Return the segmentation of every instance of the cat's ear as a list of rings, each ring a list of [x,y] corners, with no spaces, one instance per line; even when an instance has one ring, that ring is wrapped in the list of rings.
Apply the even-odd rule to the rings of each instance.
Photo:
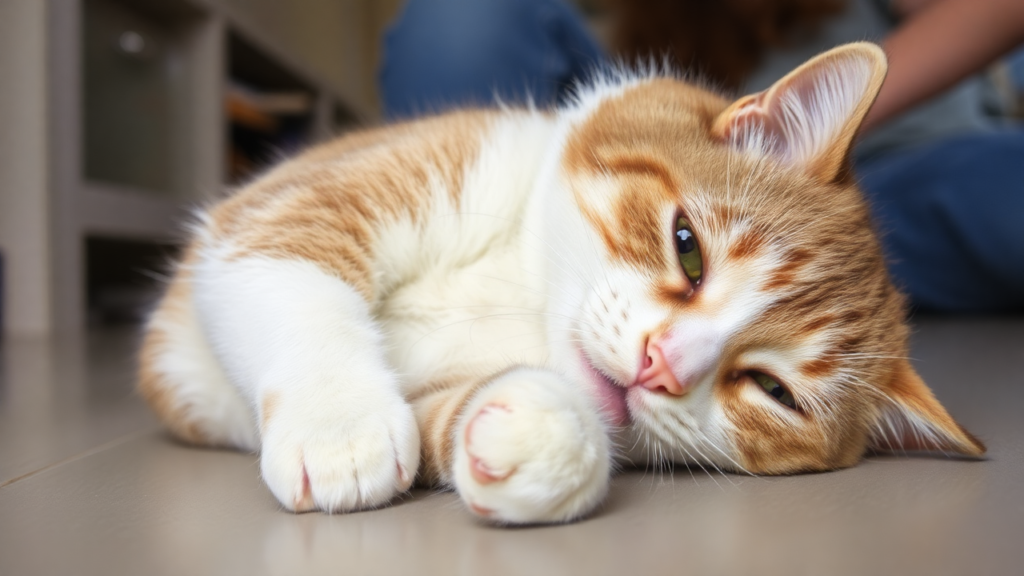
[[[883,399],[875,429],[872,445],[873,450],[889,452],[922,451],[935,451],[980,458],[986,451],[986,446],[956,423],[935,397],[907,360],[901,360],[887,390],[888,400]]]
[[[886,57],[880,47],[872,43],[860,42],[840,46],[811,59],[778,81],[766,91],[740,98],[716,118],[712,127],[713,136],[739,149],[773,156],[782,162],[796,167],[826,183],[845,177],[848,158],[856,133],[882,85],[887,69]]]

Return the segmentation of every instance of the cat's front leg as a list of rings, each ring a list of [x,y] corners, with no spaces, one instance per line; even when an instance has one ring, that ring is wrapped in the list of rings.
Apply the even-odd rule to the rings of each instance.
[[[477,392],[461,413],[455,431],[452,477],[460,496],[476,514],[499,523],[559,522],[572,520],[591,512],[607,494],[611,465],[609,435],[596,410],[581,391],[561,376],[547,370],[519,368],[502,374]]]
[[[196,269],[196,304],[212,345],[230,378],[255,409],[261,438],[261,470],[264,481],[282,504],[290,510],[347,511],[374,507],[385,503],[410,486],[416,474],[419,457],[419,436],[411,408],[400,395],[397,377],[385,361],[379,329],[363,296],[347,283],[309,262],[257,258],[206,258]]]

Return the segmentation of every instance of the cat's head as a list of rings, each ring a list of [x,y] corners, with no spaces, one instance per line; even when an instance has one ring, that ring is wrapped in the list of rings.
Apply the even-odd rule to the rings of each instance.
[[[866,204],[850,173],[849,154],[857,131],[880,87],[886,71],[885,56],[876,45],[861,43],[840,47],[807,62],[766,91],[731,102],[691,84],[667,78],[629,78],[598,85],[565,113],[566,131],[546,225],[554,323],[550,337],[555,350],[604,403],[608,417],[631,432],[636,454],[711,463],[724,468],[760,473],[786,473],[852,466],[869,450],[934,450],[977,457],[986,449],[950,417],[908,363],[904,300],[890,280]]]

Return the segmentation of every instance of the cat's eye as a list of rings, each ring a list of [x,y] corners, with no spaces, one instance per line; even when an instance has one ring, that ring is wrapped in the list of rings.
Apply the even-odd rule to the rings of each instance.
[[[784,405],[792,409],[796,408],[795,400],[790,392],[769,376],[761,373],[753,373],[753,378],[768,394]]]
[[[681,216],[677,218],[675,229],[675,243],[682,269],[689,280],[695,284],[700,281],[703,271],[703,264],[700,249],[689,221]]]

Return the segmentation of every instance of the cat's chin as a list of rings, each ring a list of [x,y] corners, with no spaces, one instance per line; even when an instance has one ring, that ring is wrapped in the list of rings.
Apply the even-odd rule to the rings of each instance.
[[[624,427],[630,424],[631,418],[627,402],[628,388],[619,385],[593,366],[583,351],[577,349],[580,364],[590,391],[607,422],[613,426]]]

